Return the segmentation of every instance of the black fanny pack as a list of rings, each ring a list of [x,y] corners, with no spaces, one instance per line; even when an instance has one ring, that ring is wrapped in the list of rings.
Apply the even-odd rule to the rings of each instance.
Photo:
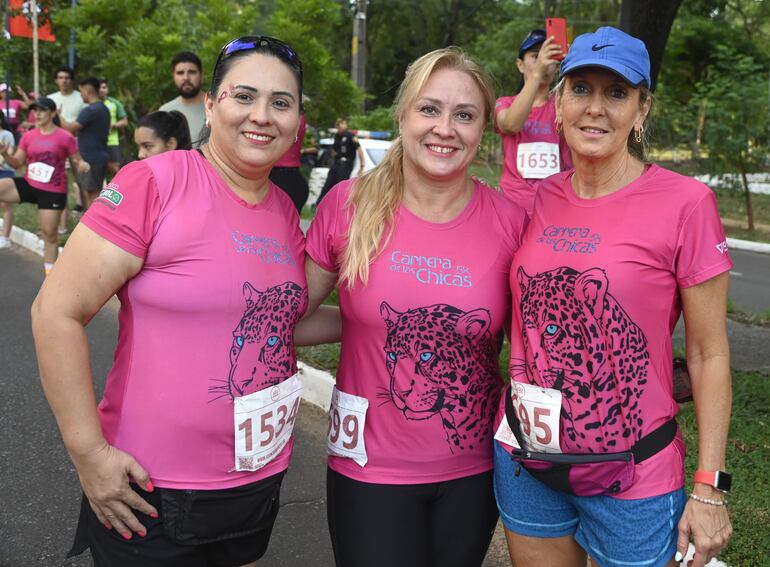
[[[508,424],[521,449],[514,448],[511,454],[513,459],[526,468],[528,473],[554,490],[582,496],[619,493],[628,488],[633,482],[635,465],[645,461],[665,448],[674,440],[677,430],[677,425],[674,417],[639,440],[630,450],[621,452],[581,454],[569,453],[549,453],[527,450],[521,430],[521,424],[515,412],[509,386],[506,390],[505,413]]]

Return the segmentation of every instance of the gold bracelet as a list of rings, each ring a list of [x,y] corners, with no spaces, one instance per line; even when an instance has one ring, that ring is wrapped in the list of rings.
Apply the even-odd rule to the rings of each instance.
[[[715,506],[726,506],[728,501],[724,500],[718,500],[701,497],[693,493],[690,496],[690,498],[697,502]]]

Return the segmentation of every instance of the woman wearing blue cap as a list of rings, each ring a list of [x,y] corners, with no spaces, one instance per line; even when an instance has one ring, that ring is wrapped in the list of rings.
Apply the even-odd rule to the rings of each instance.
[[[690,538],[695,546],[694,567],[702,567],[726,545],[732,531],[725,504],[731,476],[725,472],[725,452],[731,405],[731,381],[725,315],[730,259],[713,192],[697,181],[663,169],[645,160],[644,133],[652,99],[649,58],[643,42],[608,26],[577,38],[562,64],[556,92],[556,121],[572,153],[575,169],[552,176],[540,183],[529,228],[511,268],[512,301],[511,389],[504,399],[495,449],[495,489],[512,559],[515,565],[585,566],[587,553],[600,566],[674,566],[687,551]],[[699,434],[698,465],[691,495],[684,493],[684,445],[675,420],[678,407],[673,395],[671,333],[682,312],[686,323],[687,357]]]
[[[522,82],[517,95],[497,98],[495,109],[495,128],[502,138],[504,162],[500,183],[502,193],[523,208],[531,215],[534,198],[534,185],[543,178],[570,168],[572,164],[568,149],[555,129],[555,109],[554,98],[549,91],[558,67],[558,58],[561,54],[561,47],[540,28],[531,31],[521,44],[516,62],[517,67],[522,76]]]

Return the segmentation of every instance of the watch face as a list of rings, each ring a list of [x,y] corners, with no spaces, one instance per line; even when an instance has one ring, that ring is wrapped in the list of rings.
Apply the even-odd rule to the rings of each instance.
[[[717,471],[715,475],[715,488],[721,491],[730,492],[732,479],[730,474],[722,471]]]

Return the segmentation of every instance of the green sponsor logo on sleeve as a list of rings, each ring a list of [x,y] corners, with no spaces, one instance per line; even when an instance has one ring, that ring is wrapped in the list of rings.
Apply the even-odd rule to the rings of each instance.
[[[120,192],[115,189],[110,187],[106,187],[99,193],[99,198],[103,198],[111,202],[116,206],[120,204],[123,198],[123,196]]]

